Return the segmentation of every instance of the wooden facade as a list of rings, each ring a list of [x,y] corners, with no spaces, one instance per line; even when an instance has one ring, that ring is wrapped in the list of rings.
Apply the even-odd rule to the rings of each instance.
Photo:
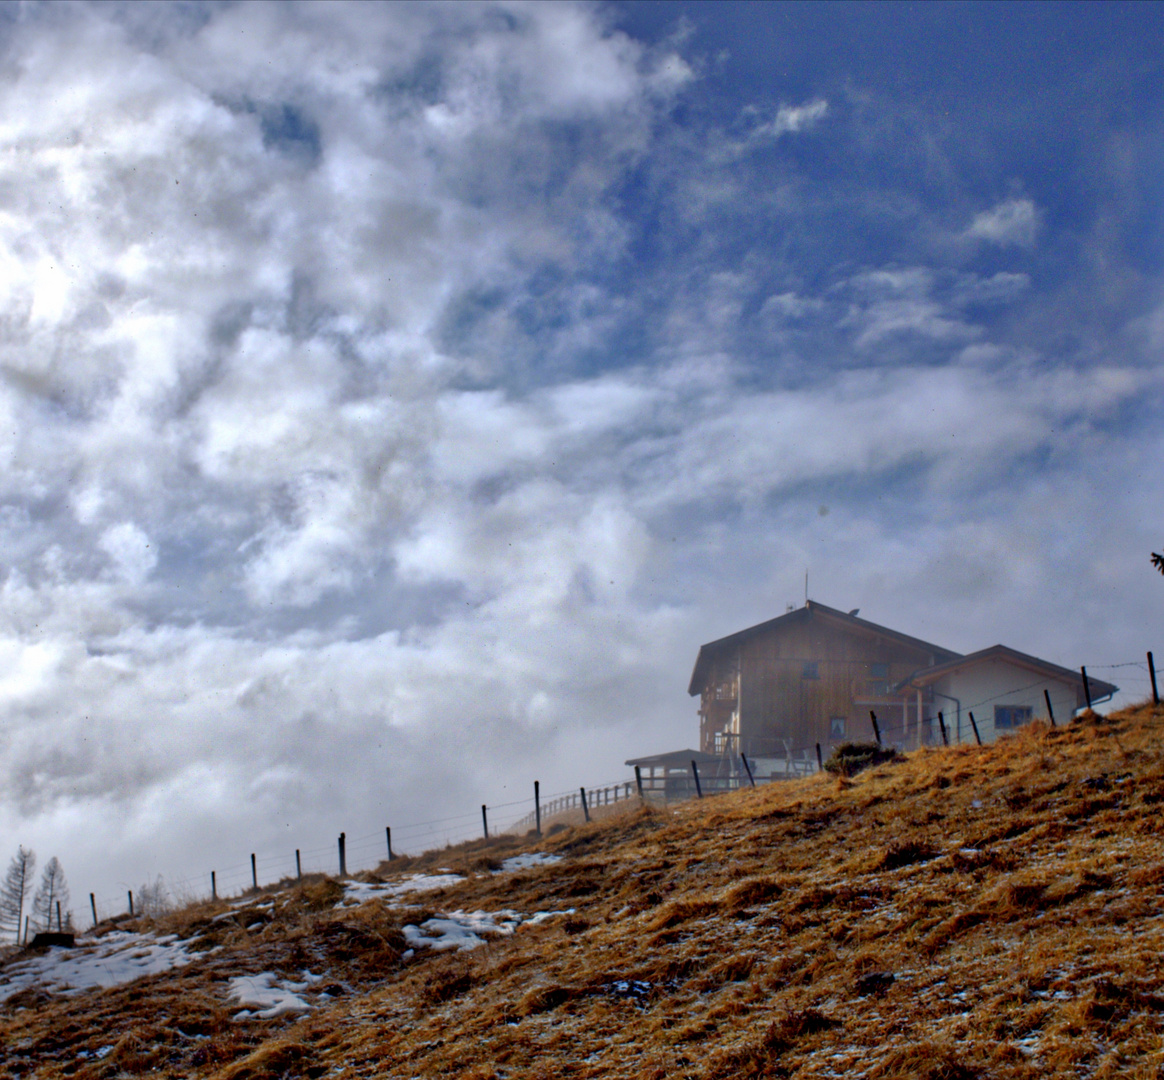
[[[920,669],[957,659],[960,654],[807,600],[804,607],[701,647],[689,687],[690,695],[700,695],[701,751],[717,754],[746,753],[750,758],[792,761],[814,751],[817,742],[824,749],[846,741],[871,741],[870,711],[876,712],[886,742],[904,743],[916,738],[932,713],[931,693],[897,687]]]

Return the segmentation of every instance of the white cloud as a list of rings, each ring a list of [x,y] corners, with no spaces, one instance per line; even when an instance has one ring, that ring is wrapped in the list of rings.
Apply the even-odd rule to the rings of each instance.
[[[181,830],[159,810],[212,777],[201,819],[231,821],[253,775],[265,776],[259,798],[309,820],[351,772],[380,743],[401,786],[418,748],[480,726],[480,752],[423,767],[480,785],[476,761],[532,721],[551,731],[586,714],[574,665],[616,648],[603,686],[643,684],[649,657],[638,627],[659,622],[628,599],[649,543],[645,524],[617,494],[583,493],[542,474],[555,454],[585,454],[640,409],[642,389],[602,379],[550,386],[531,397],[456,384],[491,371],[483,353],[446,354],[439,331],[450,301],[483,288],[521,292],[528,275],[549,260],[563,272],[616,256],[625,236],[605,196],[692,70],[680,57],[608,30],[596,9],[573,5],[427,9],[332,5],[323,21],[314,9],[235,5],[191,23],[114,8],[77,7],[56,18],[34,10],[9,30],[23,61],[0,78],[0,187],[11,194],[0,217],[0,254],[6,278],[0,407],[5,496],[34,503],[35,514],[11,515],[10,569],[6,578],[0,724],[6,739],[4,812],[33,823],[66,819],[70,803],[129,805],[143,829]],[[562,170],[555,141],[585,131],[587,154]],[[468,590],[475,607],[449,611],[444,582]],[[579,309],[605,300],[579,284]]]
[[[145,582],[158,563],[158,556],[147,534],[132,522],[122,522],[103,531],[100,537],[99,546],[112,560],[120,577],[130,585],[140,585]]]
[[[844,324],[858,328],[855,345],[862,350],[878,347],[888,339],[902,335],[914,335],[940,342],[961,343],[976,338],[981,331],[938,296],[938,283],[930,270],[922,266],[870,271],[855,275],[849,283],[855,298]]]
[[[818,312],[823,308],[824,304],[820,299],[803,297],[792,291],[788,291],[778,294],[774,294],[766,299],[762,308],[762,314],[771,314],[792,320],[797,320]]]
[[[1033,202],[1026,198],[1012,198],[998,204],[989,210],[977,214],[964,234],[972,239],[985,241],[1000,246],[1015,246],[1027,248],[1034,246],[1039,226],[1039,215]]]
[[[813,129],[827,114],[829,110],[828,102],[822,98],[817,98],[799,105],[780,105],[774,118],[758,125],[752,131],[752,138],[778,138],[786,134],[794,134]]]

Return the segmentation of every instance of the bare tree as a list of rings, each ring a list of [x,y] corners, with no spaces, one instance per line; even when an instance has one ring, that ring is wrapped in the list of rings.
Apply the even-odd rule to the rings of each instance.
[[[141,886],[136,898],[140,906],[139,914],[145,917],[156,918],[172,910],[173,906],[169,890],[160,873],[153,883],[146,883]]]
[[[24,909],[24,901],[32,885],[32,877],[35,866],[35,853],[20,846],[17,853],[12,859],[3,882],[0,886],[0,930],[10,930],[14,932],[14,939],[19,945]]]
[[[1164,555],[1153,552],[1151,555],[1151,563],[1164,575]]]
[[[63,870],[57,858],[53,856],[45,866],[40,883],[32,903],[32,920],[46,932],[52,931],[52,921],[58,910],[67,908],[69,900],[69,891]]]

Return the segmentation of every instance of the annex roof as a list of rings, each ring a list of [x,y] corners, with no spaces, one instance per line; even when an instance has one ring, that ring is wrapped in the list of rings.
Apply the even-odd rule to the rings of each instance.
[[[686,749],[626,760],[625,764],[632,767],[637,766],[641,768],[688,769],[693,760],[698,764],[718,763],[721,759],[713,754],[691,749]]]
[[[1000,644],[930,667],[920,669],[898,685],[895,689],[920,688],[932,684],[946,675],[983,663],[1001,661],[1053,680],[1070,684],[1077,690],[1082,700],[1082,673],[1021,652]],[[1118,692],[1119,687],[1088,675],[1093,702],[1107,698]]]
[[[694,696],[701,692],[706,667],[716,654],[738,646],[751,638],[767,632],[779,626],[810,618],[820,618],[837,626],[871,633],[932,653],[938,663],[959,658],[961,654],[829,607],[816,601],[807,600],[804,607],[701,646],[689,684],[689,695]]]

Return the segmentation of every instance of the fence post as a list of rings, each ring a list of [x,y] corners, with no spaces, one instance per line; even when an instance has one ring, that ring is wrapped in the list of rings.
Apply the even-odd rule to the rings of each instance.
[[[1154,706],[1158,706],[1160,702],[1157,684],[1156,674],[1152,652],[1148,650],[1147,655],[1148,668],[1150,676]]]
[[[584,787],[580,788],[581,806],[583,810],[586,823],[590,823],[590,816],[586,794]]]
[[[95,904],[95,897],[93,893],[89,894],[94,929],[96,927],[98,922]]]
[[[391,835],[391,831],[390,827],[386,827],[386,836],[388,860],[390,861],[394,858],[392,848]]]
[[[969,717],[970,721],[977,745],[981,746],[982,743],[977,725],[972,711],[969,711]]]
[[[882,738],[877,718],[874,711],[870,709],[870,715],[877,744],[880,748],[882,745]]]
[[[216,876],[216,872],[212,870],[211,875],[212,897],[212,901],[217,901]]]
[[[1081,673],[1087,709],[1093,712],[1089,680],[1087,675],[1085,666],[1081,666]]]
[[[944,747],[949,745],[948,735],[944,720],[943,712],[939,709],[938,716],[940,730]]]
[[[297,880],[301,880],[302,876],[301,866],[300,849],[296,849],[295,855],[296,861]]]
[[[128,899],[129,915],[134,916],[134,907],[132,890],[127,891]],[[27,938],[27,919],[26,921],[26,940]]]
[[[535,827],[538,838],[541,838],[541,818],[540,795],[540,783],[535,779],[534,784],[535,812]]]
[[[253,852],[251,855],[252,880],[253,890],[257,891],[257,872],[256,857]]]
[[[482,804],[481,808],[482,816],[484,839],[488,840],[489,838],[487,815],[487,808],[486,804]]]
[[[341,832],[338,839],[339,869],[339,873],[341,877],[347,877],[346,856],[346,833]]]
[[[755,781],[749,764],[745,756],[741,751],[740,757],[748,777],[751,787],[755,788]]]
[[[821,745],[818,741],[815,745],[816,756],[818,763],[818,771],[823,772],[824,770]]]
[[[702,791],[696,762],[692,759],[691,763],[691,767],[698,798],[702,799]]]
[[[641,769],[639,765],[634,765],[635,779],[640,800],[644,800],[643,783],[641,773]]]
[[[1045,687],[1044,692],[1044,696],[1049,720],[1052,727],[1056,726],[1051,700],[1049,694],[1049,692]]]

